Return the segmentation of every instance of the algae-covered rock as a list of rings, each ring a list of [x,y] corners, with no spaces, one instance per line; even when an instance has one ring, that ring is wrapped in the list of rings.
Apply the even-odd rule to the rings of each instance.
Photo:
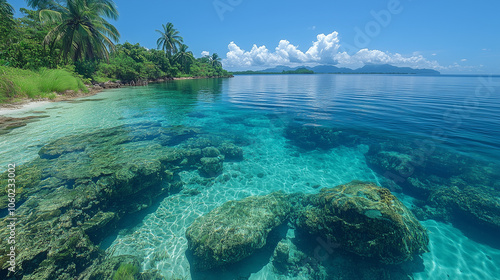
[[[45,118],[50,116],[46,115],[38,115],[36,116],[29,116],[17,118],[12,117],[0,116],[0,135],[6,134],[10,132],[12,129],[25,126],[29,123],[32,122],[36,121],[40,118]]]
[[[291,141],[294,145],[307,150],[320,149],[327,150],[341,145],[352,146],[356,141],[355,135],[343,131],[343,130],[326,127],[317,126],[295,125],[293,124],[286,127],[285,132],[285,137]]]
[[[469,187],[462,189],[455,187],[450,187],[448,188],[444,188],[434,191],[429,198],[429,204],[434,207],[440,212],[444,212],[445,216],[443,219],[452,221],[457,219],[462,220],[468,219],[478,225],[488,226],[497,230],[500,230],[500,192],[491,190],[489,192],[484,189],[480,189]]]
[[[92,267],[88,269],[80,275],[80,279],[91,280],[110,280],[115,278],[121,276],[119,271],[121,267],[121,275],[123,272],[128,267],[136,268],[138,273],[140,264],[140,260],[138,257],[130,255],[122,255],[120,256],[114,256],[107,259],[99,264]]]
[[[193,254],[194,258],[194,267],[200,270],[204,270],[228,264],[237,262],[249,256],[256,250],[264,246],[269,232],[284,222],[290,212],[290,205],[287,200],[287,196],[282,192],[276,192],[265,196],[252,196],[239,201],[230,201],[202,216],[196,219],[186,232],[189,249]]]
[[[99,250],[97,245],[110,231],[114,230],[117,222],[127,214],[139,211],[152,205],[157,198],[180,190],[182,183],[177,173],[183,170],[199,168],[201,173],[214,174],[221,171],[224,158],[215,147],[188,148],[183,142],[196,136],[197,130],[180,127],[163,127],[157,122],[145,122],[102,129],[92,132],[63,137],[47,144],[39,152],[39,157],[16,168],[16,243],[23,245],[17,248],[15,273],[9,272],[6,260],[7,238],[10,232],[5,219],[0,221],[0,280],[8,277],[43,280],[47,279],[74,279],[86,269],[99,263],[103,258],[103,252]],[[0,184],[7,186],[8,173],[4,172],[0,177]],[[202,161],[202,150],[209,157]],[[0,208],[6,208],[6,203],[0,202]],[[153,271],[143,277],[156,275]],[[0,194],[7,191],[2,188]]]
[[[375,171],[398,184],[404,192],[422,200],[426,200],[432,192],[445,186],[449,186],[458,184],[473,186],[479,188],[486,186],[494,186],[496,182],[500,179],[500,168],[492,163],[482,161],[453,152],[440,147],[436,147],[433,142],[420,139],[416,139],[412,142],[400,140],[386,139],[374,144],[371,144],[368,153],[365,154],[367,164]]]
[[[221,173],[223,169],[223,165],[224,157],[222,156],[218,156],[216,157],[204,157],[200,159],[200,161],[201,165],[199,169],[201,173],[202,174],[211,177],[215,176]]]
[[[218,157],[220,154],[219,150],[217,148],[213,147],[207,147],[203,149],[202,148],[202,153],[203,157]]]
[[[276,270],[279,274],[297,276],[301,270],[307,270],[306,265],[308,256],[297,248],[297,246],[289,239],[282,239],[277,245],[273,253],[273,256],[271,262]]]
[[[243,150],[239,147],[232,143],[229,143],[225,142],[224,144],[223,142],[219,148],[220,152],[228,159],[233,160],[242,160],[243,158]]]
[[[428,238],[426,230],[419,223],[412,213],[387,189],[379,187],[373,184],[354,181],[348,184],[322,189],[319,194],[304,198],[305,207],[298,213],[296,221],[297,227],[338,245],[343,249],[361,256],[374,258],[385,264],[395,264],[410,260],[414,255],[427,251]]]

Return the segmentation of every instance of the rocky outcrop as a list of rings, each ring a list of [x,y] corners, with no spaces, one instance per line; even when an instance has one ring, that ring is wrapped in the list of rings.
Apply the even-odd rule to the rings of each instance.
[[[193,266],[199,270],[205,270],[237,262],[253,254],[255,250],[264,246],[269,232],[280,224],[288,217],[300,232],[309,236],[314,240],[318,238],[329,244],[335,244],[335,248],[353,253],[358,256],[371,258],[385,264],[397,264],[411,260],[416,255],[427,251],[428,237],[426,230],[403,204],[386,189],[370,183],[354,181],[350,183],[327,189],[322,189],[319,194],[308,195],[298,194],[285,195],[279,192],[264,196],[249,197],[240,201],[230,201],[195,220],[186,232],[190,252],[193,254]],[[289,239],[278,242],[272,261],[274,267],[281,274],[296,275],[307,272],[301,266],[311,261],[311,257],[300,252]]]
[[[428,238],[426,230],[419,223],[412,213],[387,189],[379,187],[373,184],[354,181],[348,184],[322,189],[319,194],[306,196],[303,201],[304,207],[297,215],[296,224],[298,228],[332,243],[338,244],[339,248],[353,253],[360,256],[373,258],[385,264],[396,264],[411,260],[415,254],[427,251]]]
[[[39,115],[37,116],[31,116],[21,117],[17,118],[13,117],[0,116],[0,135],[9,133],[12,129],[25,126],[29,123],[32,122],[36,121],[40,118],[44,118],[49,116],[45,115]]]
[[[96,245],[113,229],[118,221],[127,214],[139,211],[152,205],[156,198],[181,190],[182,184],[177,173],[183,170],[196,170],[203,166],[201,148],[190,148],[185,142],[189,141],[211,144],[203,139],[198,129],[183,127],[164,127],[155,122],[143,122],[98,130],[94,132],[63,137],[48,144],[40,149],[38,158],[26,164],[16,167],[16,244],[22,244],[22,249],[16,249],[16,273],[9,273],[7,269],[9,265],[6,261],[7,237],[10,233],[4,218],[0,223],[0,266],[0,278],[5,279],[9,277],[28,279],[74,279],[89,267],[99,264],[104,258],[103,252]],[[2,173],[0,177],[0,184],[7,186],[8,173]],[[7,208],[7,202],[0,199],[0,208]],[[6,189],[0,188],[0,195],[7,198]],[[218,149],[207,145],[208,151]]]
[[[321,149],[326,150],[340,146],[353,146],[358,143],[360,137],[350,131],[342,129],[337,129],[328,127],[291,124],[285,128],[285,137],[293,144],[303,149],[308,150]]]
[[[477,225],[485,226],[500,231],[500,192],[491,190],[489,192],[484,189],[480,189],[468,187],[462,189],[456,187],[444,188],[435,191],[430,195],[429,204],[432,208],[427,210],[428,217],[440,219],[447,221],[462,220],[460,221],[468,220]]]
[[[364,154],[368,165],[375,171],[388,178],[401,187],[403,191],[419,199],[426,200],[433,191],[445,187],[449,187],[454,185],[465,186],[472,186],[480,188],[486,187],[494,187],[500,190],[500,184],[498,184],[499,174],[499,167],[488,163],[479,161],[472,158],[448,151],[442,148],[436,147],[428,143],[420,146],[410,142],[387,139],[384,141],[370,145],[369,153]],[[416,143],[424,142],[415,140]]]
[[[192,253],[194,257],[194,267],[199,270],[205,270],[237,262],[249,256],[256,250],[261,248],[266,244],[266,240],[269,232],[284,222],[290,212],[290,205],[285,194],[281,192],[277,192],[264,196],[258,196],[248,197],[239,201],[231,201],[227,202],[195,220],[191,226],[187,229],[186,233],[189,249]]]

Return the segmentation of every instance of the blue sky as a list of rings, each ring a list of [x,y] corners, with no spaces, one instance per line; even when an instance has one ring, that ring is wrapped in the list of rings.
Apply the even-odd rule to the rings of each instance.
[[[200,57],[203,51],[219,54],[223,59],[224,66],[230,70],[262,69],[279,65],[307,65],[330,64],[354,68],[370,63],[387,63],[399,66],[436,69],[443,73],[480,74],[500,74],[500,16],[500,1],[492,0],[477,1],[445,0],[440,1],[422,0],[311,0],[307,1],[259,0],[186,0],[182,1],[160,0],[146,0],[140,1],[116,0],[120,16],[115,25],[121,33],[121,42],[139,43],[148,48],[155,48],[158,35],[155,31],[167,22],[173,22],[196,57]],[[21,0],[8,0],[17,10],[26,4]]]

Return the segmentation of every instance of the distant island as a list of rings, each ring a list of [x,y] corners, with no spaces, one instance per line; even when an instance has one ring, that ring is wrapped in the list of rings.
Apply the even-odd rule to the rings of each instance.
[[[416,69],[408,67],[399,67],[387,64],[378,65],[374,64],[370,64],[356,69],[344,68],[328,65],[321,65],[313,67],[303,66],[294,67],[294,68],[286,66],[275,66],[277,67],[256,71],[250,71],[252,70],[245,71],[233,72],[234,75],[257,74],[396,74],[419,75],[440,75],[440,72],[432,69]]]

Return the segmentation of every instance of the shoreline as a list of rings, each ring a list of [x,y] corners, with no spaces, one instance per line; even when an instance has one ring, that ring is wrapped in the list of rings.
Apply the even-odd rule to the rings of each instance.
[[[152,81],[148,81],[144,84],[136,85],[117,83],[108,81],[108,82],[92,85],[86,85],[89,91],[88,93],[82,92],[67,91],[62,93],[57,93],[57,95],[54,99],[44,98],[35,99],[27,98],[23,98],[15,102],[0,104],[0,117],[6,114],[15,113],[24,109],[35,108],[42,105],[54,102],[66,101],[95,95],[106,89],[126,87],[145,86],[151,83],[158,83],[175,80],[207,79],[214,78],[230,78],[235,76],[231,76],[227,77],[204,77],[200,76],[192,77],[170,77]]]

